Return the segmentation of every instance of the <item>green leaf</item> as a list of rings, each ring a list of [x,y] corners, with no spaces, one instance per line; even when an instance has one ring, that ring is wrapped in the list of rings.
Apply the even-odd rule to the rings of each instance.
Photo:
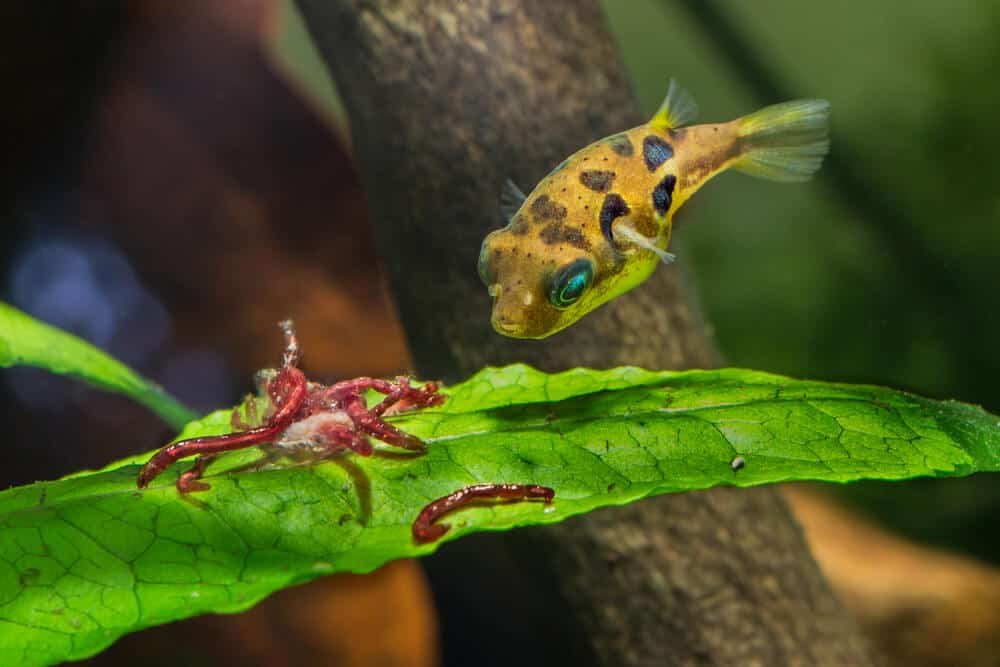
[[[0,302],[0,368],[22,365],[34,366],[77,378],[98,388],[127,396],[150,409],[171,425],[178,429],[193,419],[195,414],[166,393],[163,389],[79,338],[36,320],[6,303]]]
[[[743,370],[652,372],[629,368],[601,371],[577,370],[549,376],[522,365],[486,370],[451,390],[444,407],[395,417],[395,424],[425,439],[429,449],[425,455],[409,456],[389,451],[366,459],[354,456],[316,464],[285,464],[249,471],[246,464],[260,455],[253,450],[224,455],[208,471],[212,490],[181,499],[172,484],[184,466],[173,466],[145,492],[134,488],[141,456],[99,471],[0,492],[0,664],[38,665],[90,656],[125,632],[201,613],[242,611],[279,588],[333,572],[367,572],[393,559],[427,554],[439,545],[415,545],[409,525],[426,503],[466,485],[484,482],[535,483],[556,489],[554,505],[527,502],[466,509],[447,518],[454,526],[445,541],[472,532],[554,522],[603,506],[622,504],[654,494],[729,484],[743,486],[803,478],[843,482],[863,478],[898,479],[922,475],[953,476],[1000,469],[1000,419],[978,408],[953,402],[939,402],[881,388],[808,382]],[[188,426],[184,436],[227,431],[228,413],[221,411]],[[746,466],[735,472],[731,463],[739,455]]]

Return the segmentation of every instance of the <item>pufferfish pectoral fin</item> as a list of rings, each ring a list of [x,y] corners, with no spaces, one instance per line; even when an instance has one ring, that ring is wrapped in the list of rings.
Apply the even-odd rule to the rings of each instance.
[[[679,128],[692,122],[698,116],[698,106],[689,92],[678,84],[676,80],[671,79],[669,85],[667,94],[660,107],[649,123],[653,127],[665,130]]]
[[[676,258],[675,255],[656,246],[653,240],[643,235],[629,224],[629,220],[619,224],[616,231],[618,236],[623,239],[636,244],[641,248],[651,251],[657,255],[664,264],[669,264],[674,262]]]
[[[505,220],[510,221],[522,206],[527,197],[515,183],[511,179],[507,179],[504,184],[500,195],[499,204],[501,212]]]

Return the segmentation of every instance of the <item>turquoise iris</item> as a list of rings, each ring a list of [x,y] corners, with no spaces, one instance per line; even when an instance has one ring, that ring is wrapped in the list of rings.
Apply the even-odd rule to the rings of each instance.
[[[585,257],[574,261],[561,268],[554,276],[550,284],[549,297],[550,303],[557,308],[567,308],[579,299],[592,282],[594,273],[593,262]]]

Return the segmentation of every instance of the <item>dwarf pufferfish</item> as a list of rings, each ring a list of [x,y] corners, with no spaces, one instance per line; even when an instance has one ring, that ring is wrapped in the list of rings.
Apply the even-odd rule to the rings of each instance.
[[[492,325],[497,332],[510,337],[540,339],[560,331],[603,304],[638,286],[652,274],[659,262],[670,263],[675,257],[666,251],[670,241],[673,215],[679,207],[712,176],[731,168],[774,181],[805,181],[819,168],[829,146],[828,133],[829,102],[819,99],[797,100],[768,107],[727,123],[687,126],[697,114],[697,106],[687,92],[671,80],[664,103],[648,123],[597,141],[566,158],[526,196],[510,181],[501,199],[501,207],[510,224],[489,234],[482,243],[478,271],[493,298]]]

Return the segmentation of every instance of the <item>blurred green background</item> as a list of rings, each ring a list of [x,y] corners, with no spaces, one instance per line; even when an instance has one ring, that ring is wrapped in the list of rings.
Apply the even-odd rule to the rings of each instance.
[[[653,113],[673,76],[699,100],[702,120],[728,120],[765,105],[797,97],[826,97],[833,103],[832,156],[814,183],[788,186],[726,173],[708,185],[679,215],[676,247],[683,269],[691,273],[727,364],[814,378],[889,385],[931,396],[958,398],[1000,413],[998,286],[1000,282],[999,98],[993,66],[1000,61],[1000,3],[977,0],[889,2],[858,0],[824,3],[795,0],[603,0],[643,109]],[[917,480],[904,484],[857,484],[836,491],[849,502],[912,537],[1000,563],[1000,542],[994,517],[1000,508],[1000,487],[993,476],[957,480]],[[346,123],[334,89],[293,8],[287,6],[274,56],[341,125]]]

